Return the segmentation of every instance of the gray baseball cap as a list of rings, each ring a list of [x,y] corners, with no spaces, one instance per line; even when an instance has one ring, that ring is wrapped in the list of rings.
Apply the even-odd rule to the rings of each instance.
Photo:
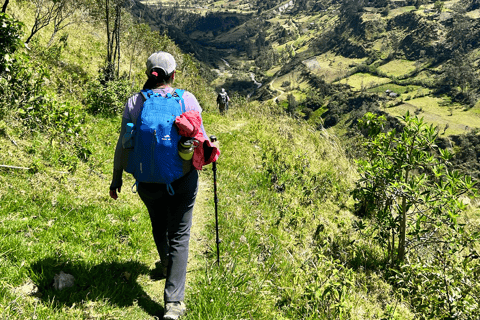
[[[154,53],[147,59],[146,66],[147,67],[146,74],[150,75],[152,69],[156,68],[163,69],[166,74],[168,75],[172,73],[176,68],[176,63],[174,57],[169,53],[163,51],[159,51]]]

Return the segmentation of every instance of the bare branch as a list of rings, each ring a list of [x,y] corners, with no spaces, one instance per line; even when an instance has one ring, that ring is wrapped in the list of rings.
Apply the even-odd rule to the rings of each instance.
[[[35,6],[36,7],[35,12],[35,21],[32,27],[30,34],[25,42],[28,44],[35,34],[39,32],[42,29],[49,25],[53,18],[57,15],[59,10],[62,10],[63,1],[58,1],[50,2],[47,0],[34,0]]]
[[[56,13],[53,19],[54,27],[51,37],[47,46],[48,47],[51,45],[55,36],[59,31],[64,30],[68,26],[74,24],[75,22],[74,20],[67,22],[65,21],[76,13],[78,9],[77,5],[75,3],[68,0],[60,0],[63,4],[60,9]]]

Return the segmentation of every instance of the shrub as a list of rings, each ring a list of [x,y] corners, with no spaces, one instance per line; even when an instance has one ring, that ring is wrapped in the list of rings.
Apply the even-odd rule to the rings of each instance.
[[[439,254],[434,256],[432,260],[428,261],[417,261],[403,266],[392,274],[390,280],[397,285],[405,295],[409,297],[414,310],[416,311],[420,319],[479,319],[480,315],[480,309],[478,303],[480,296],[480,288],[477,283],[476,278],[476,274],[480,267],[479,263],[472,260],[472,254],[459,259],[451,255],[443,255]]]
[[[379,117],[369,112],[358,123],[368,133],[369,139],[365,144],[369,158],[358,161],[361,177],[357,182],[353,194],[357,202],[357,209],[369,218],[368,222],[374,231],[376,238],[387,251],[388,259],[394,264],[404,261],[409,250],[423,250],[431,246],[437,249],[435,244],[447,242],[458,246],[457,240],[463,232],[463,227],[456,222],[465,205],[459,199],[460,195],[473,193],[474,182],[467,176],[462,177],[458,172],[449,170],[448,161],[452,156],[448,150],[438,149],[435,144],[437,133],[433,125],[429,126],[416,116],[412,117],[408,112],[401,118],[405,124],[403,131],[397,134],[395,129],[384,134],[381,130],[386,119],[383,115]]]
[[[22,38],[22,30],[23,24],[10,17],[8,14],[0,12],[0,43],[3,43],[0,47],[0,73],[3,77],[3,72],[9,72],[11,65],[14,61],[12,54],[22,45],[21,36]]]
[[[366,237],[376,239],[386,252],[387,262],[392,263],[394,275],[390,278],[410,300],[417,312],[422,315],[421,319],[477,319],[478,315],[479,288],[475,281],[479,269],[478,256],[475,246],[480,237],[480,233],[474,228],[462,223],[460,214],[466,207],[461,197],[477,194],[474,190],[475,184],[469,176],[462,176],[457,172],[450,169],[448,160],[453,156],[446,150],[438,149],[435,143],[439,132],[432,125],[428,125],[416,116],[412,116],[408,113],[401,118],[405,125],[402,132],[397,133],[395,129],[385,133],[381,131],[386,117],[368,113],[359,121],[360,127],[370,136],[365,144],[368,153],[367,159],[358,161],[360,169],[360,177],[353,192],[354,197],[357,201],[357,208],[365,218],[354,224]]]
[[[98,81],[94,81],[90,83],[87,91],[85,100],[84,102],[87,106],[88,111],[93,114],[101,114],[107,116],[113,116],[118,114],[123,110],[125,102],[132,93],[131,87],[127,80],[120,79],[122,80],[116,80],[108,81],[103,84]]]

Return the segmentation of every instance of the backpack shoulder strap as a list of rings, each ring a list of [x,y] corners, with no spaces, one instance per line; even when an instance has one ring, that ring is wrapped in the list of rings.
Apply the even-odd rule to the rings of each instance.
[[[186,108],[185,103],[183,97],[183,93],[184,95],[185,90],[179,89],[175,89],[173,93],[173,95],[177,101],[179,101],[180,104],[182,109],[182,113],[186,112]]]
[[[151,89],[147,89],[149,90],[141,90],[140,93],[143,99],[143,102],[139,112],[139,116],[138,119],[140,122],[141,124],[142,120],[142,115],[145,103],[154,93]]]
[[[140,93],[143,98],[144,103],[149,98],[151,98],[149,97],[155,93],[150,89],[146,89],[148,90],[141,90]]]

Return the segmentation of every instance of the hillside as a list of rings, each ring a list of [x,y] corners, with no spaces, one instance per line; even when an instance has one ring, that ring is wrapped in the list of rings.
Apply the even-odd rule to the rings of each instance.
[[[108,195],[114,150],[125,99],[143,85],[145,59],[153,50],[171,51],[179,65],[175,86],[189,89],[199,100],[207,133],[217,135],[222,153],[218,163],[218,202],[221,264],[216,264],[215,228],[212,167],[202,169],[189,258],[186,319],[478,319],[480,310],[479,261],[480,214],[476,184],[451,168],[448,151],[477,138],[475,129],[468,135],[448,136],[448,128],[436,142],[436,130],[414,118],[394,119],[388,116],[409,109],[402,96],[412,94],[408,103],[419,102],[420,115],[448,108],[442,101],[455,100],[466,111],[454,109],[446,118],[473,117],[476,107],[469,108],[456,92],[473,94],[470,85],[439,92],[436,76],[444,73],[451,58],[409,60],[404,48],[395,52],[362,44],[368,34],[375,40],[415,23],[422,7],[404,15],[400,6],[380,15],[371,6],[343,19],[338,13],[340,3],[298,0],[293,7],[282,1],[247,1],[189,2],[186,7],[165,4],[177,26],[163,25],[159,33],[135,18],[127,8],[113,7],[121,24],[120,33],[107,28],[104,2],[79,1],[66,27],[56,34],[51,22],[24,45],[35,20],[35,9],[31,2],[11,2],[2,18],[1,36],[6,40],[0,60],[0,319],[161,319],[164,281],[155,277],[154,267],[157,257],[147,213],[138,196],[132,193],[133,178],[125,174],[121,197],[115,202]],[[215,104],[215,88],[227,86],[233,99],[228,114],[220,116]],[[366,19],[368,11],[376,19],[385,19],[385,29],[374,36],[356,18]],[[75,276],[75,286],[59,291],[53,287],[54,277],[62,271]],[[402,220],[405,224],[406,254],[400,259]],[[313,26],[295,39],[299,24],[309,25]],[[209,31],[209,21],[221,21],[216,33]],[[388,88],[401,96],[384,97]],[[204,27],[196,29],[190,14]],[[474,148],[466,156],[476,158]],[[377,111],[384,119],[366,112]],[[248,42],[252,51],[241,49]]]
[[[385,112],[393,120],[407,111],[417,114],[436,127],[443,146],[454,146],[458,152],[454,161],[458,168],[476,177],[480,176],[476,135],[480,126],[479,84],[478,3],[469,0],[432,2],[418,1],[335,2],[331,1],[272,1],[256,2],[249,1],[211,2],[197,1],[181,2],[175,7],[167,6],[168,2],[154,1],[142,2],[133,7],[133,12],[150,12],[143,14],[150,24],[168,34],[185,50],[192,53],[214,72],[211,84],[218,90],[220,86],[249,98],[275,102],[318,127],[337,127],[339,133],[349,131],[366,110]]]

